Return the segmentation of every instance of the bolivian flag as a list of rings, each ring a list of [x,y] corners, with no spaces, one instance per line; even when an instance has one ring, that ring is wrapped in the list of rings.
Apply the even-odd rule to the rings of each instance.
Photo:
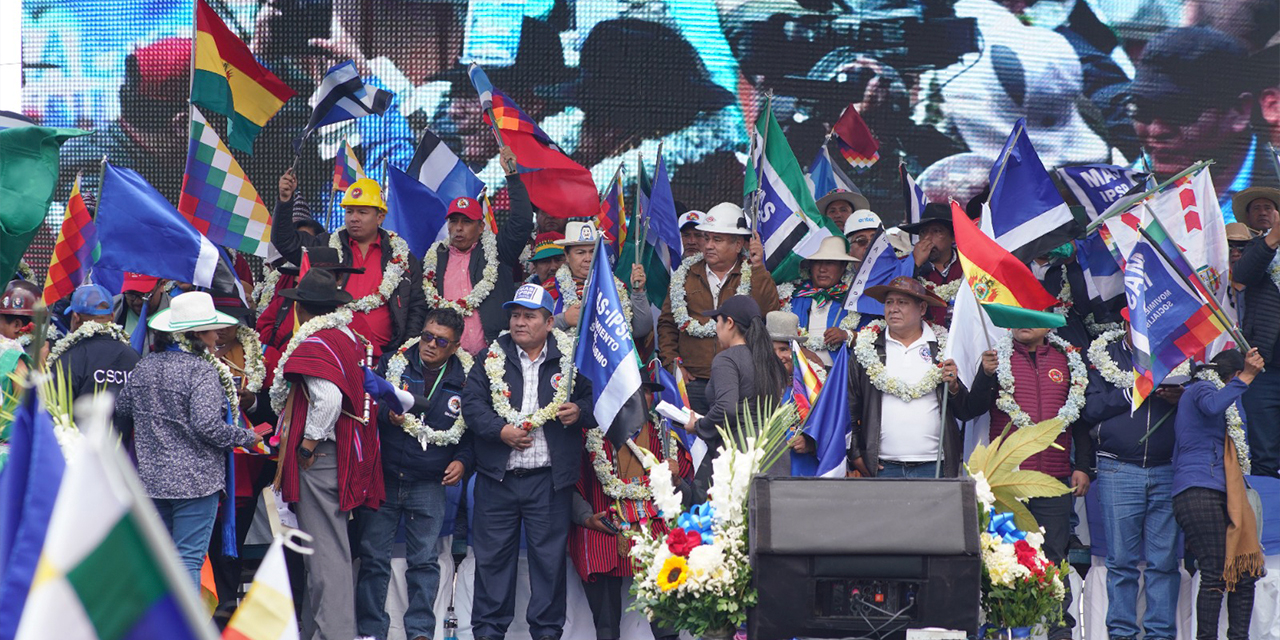
[[[994,240],[978,229],[956,202],[951,202],[956,247],[966,280],[973,291],[976,299],[996,326],[1007,328],[1054,328],[1065,326],[1065,317],[1050,311],[1043,311],[1059,303],[1057,298],[1049,293],[1027,267]]]
[[[233,148],[251,154],[253,142],[261,129],[296,92],[258,62],[243,41],[236,37],[204,0],[196,0],[196,34],[191,102],[228,117],[228,144]]]

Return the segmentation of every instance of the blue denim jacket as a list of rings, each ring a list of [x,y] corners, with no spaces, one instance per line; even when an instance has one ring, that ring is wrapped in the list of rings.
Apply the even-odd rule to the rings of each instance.
[[[1178,406],[1175,427],[1176,441],[1173,455],[1174,473],[1173,495],[1176,495],[1190,488],[1199,487],[1225,492],[1224,451],[1227,428],[1225,412],[1234,403],[1244,418],[1244,410],[1239,401],[1248,386],[1238,379],[1233,379],[1220,391],[1207,381],[1197,381],[1187,386]]]

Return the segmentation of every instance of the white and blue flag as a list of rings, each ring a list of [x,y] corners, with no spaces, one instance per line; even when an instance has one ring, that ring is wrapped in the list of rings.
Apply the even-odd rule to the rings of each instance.
[[[909,255],[905,258],[899,259],[890,244],[887,233],[882,230],[876,236],[868,250],[864,260],[860,265],[846,297],[845,308],[850,311],[878,316],[884,316],[884,305],[864,293],[868,287],[886,284],[898,276],[913,277],[915,265],[913,258]]]
[[[95,266],[189,283],[204,287],[212,286],[219,259],[218,248],[185,219],[175,208],[140,175],[129,169],[105,164],[96,217],[100,254]]]
[[[1022,262],[1030,262],[1078,236],[1079,225],[1035,151],[1026,131],[1024,118],[1019,118],[990,174],[991,193],[989,203],[994,239]]]
[[[431,131],[425,130],[406,172],[438,195],[446,204],[461,196],[477,198],[486,185]]]
[[[844,477],[846,472],[847,434],[852,423],[847,393],[849,346],[843,345],[834,352],[830,373],[800,430],[814,441],[814,450],[806,454],[791,452],[791,471],[793,476],[804,477]]]
[[[1056,169],[1056,173],[1084,208],[1091,221],[1097,218],[1125,195],[1135,186],[1146,182],[1147,174],[1134,170],[1114,165],[1098,164],[1069,166]]]
[[[847,175],[833,162],[827,145],[824,140],[817,155],[809,167],[806,176],[811,192],[815,201],[836,190],[842,190],[861,194],[860,190]]]
[[[382,226],[404,238],[414,256],[424,256],[434,242],[447,238],[446,220],[449,202],[410,175],[392,166],[387,166],[387,213]]]
[[[1106,212],[1133,188],[1146,183],[1148,174],[1115,165],[1090,164],[1058,168],[1056,173],[1080,203],[1091,221]],[[1089,301],[1089,310],[1098,318],[1115,316],[1125,304],[1122,270],[1099,233],[1095,232],[1076,242],[1077,260],[1083,269]]]
[[[657,249],[657,254],[669,273],[680,264],[682,252],[682,242],[678,225],[680,213],[676,209],[668,175],[663,158],[659,155],[650,196],[643,210],[644,220],[648,226],[648,232],[645,236],[646,241]]]
[[[35,121],[22,114],[14,112],[0,110],[0,130],[37,125]]]
[[[617,449],[631,436],[630,430],[646,422],[646,411],[641,393],[642,379],[639,356],[632,335],[630,322],[625,317],[617,288],[607,260],[595,259],[584,292],[575,360],[578,373],[590,381],[593,399],[593,415],[604,435]],[[602,235],[596,242],[596,256],[604,256],[605,246]]]
[[[913,177],[907,172],[904,164],[900,162],[899,169],[906,212],[906,223],[913,224],[920,222],[922,214],[929,201],[922,189],[918,185]]]
[[[348,60],[331,67],[326,73],[310,99],[313,113],[301,136],[295,143],[295,149],[300,146],[300,142],[320,127],[373,114],[381,115],[388,109],[395,94],[373,86],[366,86],[356,69],[353,61]]]

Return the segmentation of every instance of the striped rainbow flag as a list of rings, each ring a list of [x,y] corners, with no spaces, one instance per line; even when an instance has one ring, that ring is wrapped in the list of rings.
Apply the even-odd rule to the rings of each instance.
[[[823,386],[813,365],[804,354],[803,349],[798,346],[793,349],[793,376],[792,397],[797,406],[801,425],[807,417]]]
[[[338,152],[335,158],[332,185],[333,191],[344,193],[355,180],[366,178],[366,176],[359,160],[356,156],[354,151],[348,142],[344,141],[343,146]]]
[[[217,636],[208,614],[197,597],[197,589],[189,573],[180,565],[173,543],[129,462],[114,444],[92,434],[85,439],[61,483],[30,592],[17,631],[16,640],[46,640],[53,637],[99,640],[129,640],[135,638],[164,638],[168,640],[215,640]]]

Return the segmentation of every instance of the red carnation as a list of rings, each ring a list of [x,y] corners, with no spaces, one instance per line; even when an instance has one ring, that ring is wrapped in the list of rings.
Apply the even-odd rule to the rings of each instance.
[[[695,533],[691,534],[682,528],[677,527],[671,530],[667,539],[668,548],[673,554],[684,557],[687,557],[692,550],[701,545],[702,540],[700,534]]]

